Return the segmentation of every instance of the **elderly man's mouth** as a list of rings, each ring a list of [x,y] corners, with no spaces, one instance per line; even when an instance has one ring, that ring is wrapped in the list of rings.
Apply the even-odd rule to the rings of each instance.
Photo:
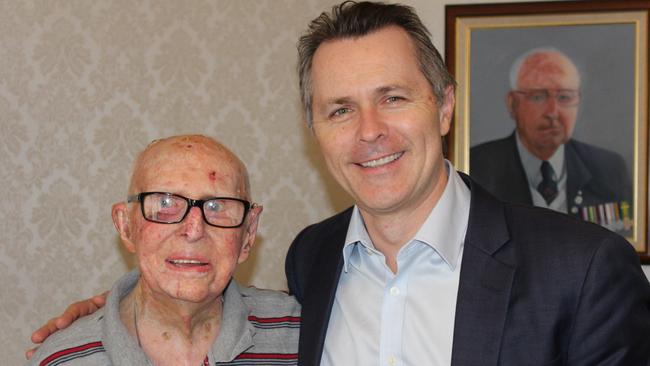
[[[376,159],[364,162],[357,164],[365,168],[373,168],[380,167],[380,166],[388,164],[400,158],[404,153],[403,151],[395,153]]]
[[[209,263],[198,260],[190,259],[167,259],[166,262],[175,267],[182,268],[197,268],[209,266]]]

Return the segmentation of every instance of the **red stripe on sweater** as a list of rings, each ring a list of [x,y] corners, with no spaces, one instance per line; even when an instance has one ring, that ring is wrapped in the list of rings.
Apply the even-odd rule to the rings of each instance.
[[[294,353],[290,354],[270,353],[243,353],[239,355],[234,359],[297,359],[298,355]]]
[[[102,342],[93,342],[87,344],[62,350],[55,353],[49,356],[42,361],[38,366],[44,366],[53,361],[59,358],[72,354],[81,352],[93,348],[101,347],[103,346]]]
[[[250,315],[248,318],[249,321],[256,321],[262,323],[270,323],[291,322],[300,322],[301,318],[300,317],[296,317],[290,316],[280,317],[262,318]]]

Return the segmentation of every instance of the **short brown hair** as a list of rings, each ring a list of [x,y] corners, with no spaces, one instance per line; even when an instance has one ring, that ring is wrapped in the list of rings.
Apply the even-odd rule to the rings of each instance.
[[[418,61],[420,69],[430,84],[439,104],[444,100],[445,92],[448,86],[455,85],[455,81],[447,69],[438,51],[432,43],[429,32],[415,12],[413,8],[405,5],[363,1],[364,2],[346,1],[333,7],[330,13],[324,12],[310,23],[307,31],[300,39],[298,43],[298,50],[299,60],[298,64],[299,82],[303,110],[309,128],[313,127],[312,104],[311,70],[314,55],[318,47],[324,42],[337,39],[360,37],[389,26],[398,26],[406,31],[416,47]]]

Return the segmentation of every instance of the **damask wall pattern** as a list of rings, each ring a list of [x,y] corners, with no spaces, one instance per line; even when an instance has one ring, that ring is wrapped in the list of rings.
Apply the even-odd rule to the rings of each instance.
[[[238,274],[243,282],[278,289],[286,288],[283,270],[284,256],[291,240],[300,228],[331,213],[335,207],[321,181],[320,165],[301,120],[295,72],[295,43],[306,22],[320,11],[324,4],[313,1],[147,1],[116,0],[98,1],[0,1],[0,171],[0,196],[2,243],[0,250],[0,322],[5,325],[0,333],[0,353],[7,356],[0,364],[21,365],[31,330],[48,318],[61,312],[68,303],[105,290],[134,263],[122,250],[110,217],[110,206],[125,197],[133,157],[152,139],[173,134],[201,133],[217,137],[240,155],[250,169],[255,200],[265,206],[256,253]]]
[[[336,1],[298,0],[155,0],[143,1],[121,0],[0,0],[0,198],[0,228],[3,234],[0,249],[0,323],[0,352],[6,365],[22,364],[31,331],[50,317],[60,313],[68,303],[104,291],[133,264],[130,256],[123,252],[110,218],[110,205],[124,199],[133,157],[154,138],[183,133],[201,133],[216,137],[240,155],[249,168],[254,199],[265,206],[255,253],[236,275],[242,282],[275,289],[285,289],[284,257],[289,244],[299,229],[351,204],[328,176],[316,148],[302,123],[295,71],[295,43],[308,22]],[[437,45],[442,49],[445,1],[415,0],[406,2],[415,6],[433,33]]]

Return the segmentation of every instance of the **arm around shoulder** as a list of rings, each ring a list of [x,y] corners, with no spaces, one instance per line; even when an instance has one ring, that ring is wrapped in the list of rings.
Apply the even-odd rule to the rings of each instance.
[[[38,344],[43,342],[54,333],[58,331],[66,328],[79,318],[93,313],[105,305],[108,292],[104,292],[89,299],[83,300],[72,304],[67,307],[63,314],[51,319],[32,333],[31,338],[32,342]],[[30,360],[38,348],[34,348],[26,351],[26,358]]]

